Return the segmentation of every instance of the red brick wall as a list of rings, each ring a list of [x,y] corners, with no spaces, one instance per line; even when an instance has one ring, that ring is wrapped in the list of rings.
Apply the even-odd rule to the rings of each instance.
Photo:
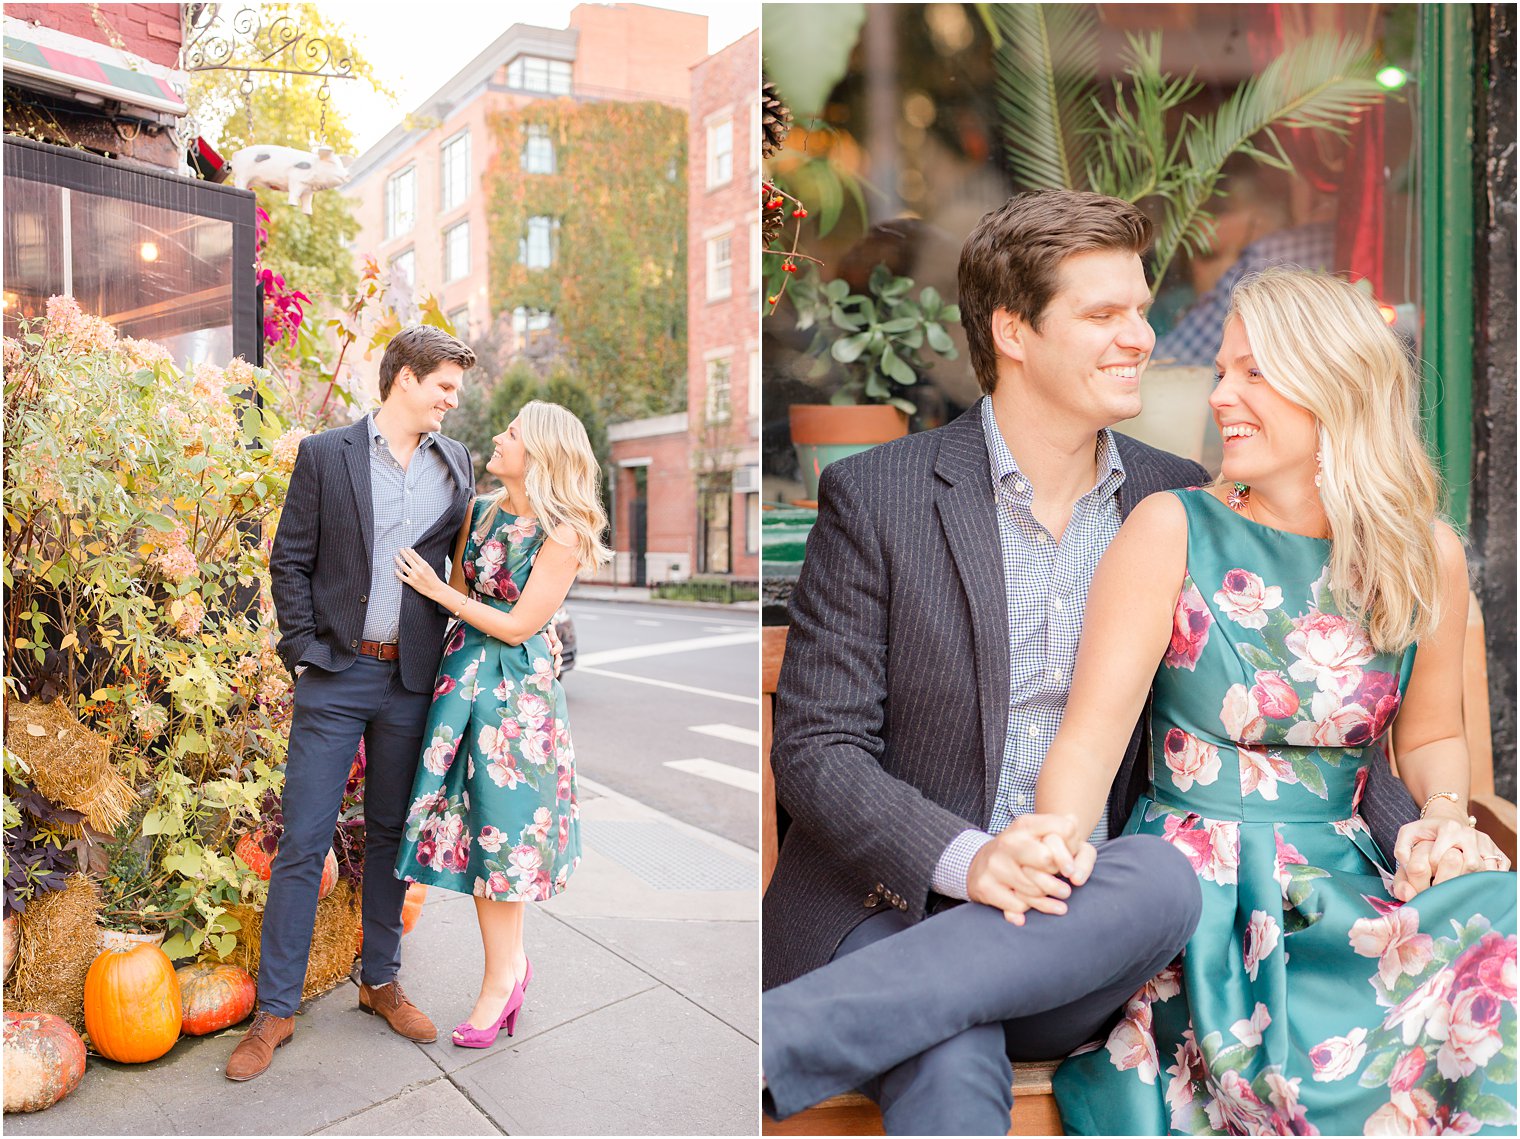
[[[171,67],[176,64],[182,38],[178,4],[135,3],[64,4],[6,3],[5,15],[99,43],[120,48],[153,63]]]
[[[751,372],[751,355],[759,343],[759,270],[754,263],[752,222],[757,219],[759,169],[754,110],[759,84],[759,34],[755,31],[693,68],[688,171],[688,404],[694,447],[702,446],[708,360],[719,351],[729,359],[731,416],[720,444],[730,452],[736,466],[754,465],[758,457],[758,416],[751,414],[750,384],[760,382]],[[707,243],[712,232],[728,227],[732,228],[732,291],[726,299],[709,300],[707,285]],[[724,115],[731,115],[733,134],[733,176],[726,184],[708,187],[708,125]],[[758,577],[759,553],[746,551],[746,495],[732,496],[731,561],[734,576]]]
[[[688,456],[688,437],[684,432],[614,441],[610,452],[616,480],[615,497],[614,549],[619,553],[618,564],[622,567],[631,548],[631,507],[635,494],[635,468],[617,466],[620,461],[636,458],[650,458],[647,473],[646,549],[648,553],[648,573],[650,582],[691,576],[695,569],[695,531],[696,503]],[[626,574],[620,574],[620,580],[628,580]]]

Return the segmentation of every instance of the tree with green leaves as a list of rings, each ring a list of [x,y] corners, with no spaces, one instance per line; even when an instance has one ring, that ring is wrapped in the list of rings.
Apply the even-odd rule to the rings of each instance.
[[[499,157],[486,176],[490,241],[492,309],[501,313],[522,307],[552,312],[574,371],[604,418],[623,419],[670,412],[684,405],[686,361],[686,113],[659,103],[578,102],[564,99],[535,102],[494,117]],[[519,249],[535,216],[557,220],[552,267],[531,269],[520,262]],[[547,130],[556,152],[553,174],[528,173],[520,160],[530,126]]]

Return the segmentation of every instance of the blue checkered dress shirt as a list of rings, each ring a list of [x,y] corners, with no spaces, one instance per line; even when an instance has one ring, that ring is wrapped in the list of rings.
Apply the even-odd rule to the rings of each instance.
[[[1033,811],[1035,787],[1047,750],[1060,725],[1068,698],[1088,589],[1099,560],[1122,521],[1118,493],[1126,475],[1112,434],[1105,429],[1097,436],[1100,453],[1096,486],[1075,503],[1069,523],[1058,542],[1032,514],[1033,489],[1018,467],[997,426],[990,399],[983,402],[983,427],[991,463],[1009,620],[1010,674],[1009,711],[1001,768],[989,828],[995,834],[1017,817]],[[966,899],[966,877],[972,858],[993,834],[970,828],[951,842],[936,867],[930,885],[941,895]],[[1097,843],[1107,838],[1107,799],[1091,840]]]
[[[369,458],[374,531],[370,581],[362,637],[368,641],[391,642],[398,640],[404,584],[397,578],[395,560],[401,548],[412,547],[450,507],[455,491],[454,480],[431,432],[424,433],[407,467],[403,469],[370,413],[364,418],[371,442]]]
[[[1330,270],[1334,261],[1334,232],[1331,223],[1311,223],[1271,233],[1246,246],[1230,269],[1182,315],[1175,327],[1159,339],[1152,354],[1154,363],[1188,365],[1212,365],[1222,340],[1222,333],[1232,290],[1247,274],[1276,266],[1321,270]]]

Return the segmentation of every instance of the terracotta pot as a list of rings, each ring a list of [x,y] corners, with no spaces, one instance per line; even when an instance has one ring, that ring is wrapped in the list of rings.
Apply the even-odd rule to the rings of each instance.
[[[789,408],[791,436],[808,498],[816,499],[818,482],[822,469],[831,462],[907,434],[907,419],[903,412],[889,405],[828,405],[794,404]]]

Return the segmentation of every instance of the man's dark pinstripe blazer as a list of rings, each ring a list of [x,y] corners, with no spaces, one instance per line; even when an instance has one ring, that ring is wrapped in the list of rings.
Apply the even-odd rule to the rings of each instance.
[[[943,901],[929,891],[932,872],[948,844],[967,827],[987,828],[998,779],[1005,735],[1010,669],[1006,599],[989,461],[978,404],[944,428],[910,436],[829,465],[820,480],[819,511],[791,603],[791,628],[779,682],[771,757],[778,799],[792,819],[763,905],[763,985],[772,988],[828,962],[846,933],[892,898],[915,923]],[[1117,435],[1126,477],[1119,496],[1123,516],[1150,493],[1209,481],[1202,466]],[[1143,722],[1135,729],[1108,801],[1111,826],[1120,829],[1149,777],[1141,752]],[[1368,800],[1389,783],[1406,806],[1386,811],[1378,841],[1389,851],[1398,825],[1415,813],[1407,792],[1379,761],[1361,809],[1378,834]]]
[[[292,674],[298,664],[308,663],[329,671],[343,671],[353,662],[363,629],[370,582],[374,531],[369,446],[365,419],[350,426],[330,429],[302,440],[270,557],[271,586],[281,637],[277,649]],[[402,593],[399,669],[404,687],[415,692],[433,691],[448,614],[436,604],[409,588]],[[436,433],[434,438],[455,482],[452,504],[414,546],[420,556],[441,575],[474,493],[470,455],[463,444]]]

